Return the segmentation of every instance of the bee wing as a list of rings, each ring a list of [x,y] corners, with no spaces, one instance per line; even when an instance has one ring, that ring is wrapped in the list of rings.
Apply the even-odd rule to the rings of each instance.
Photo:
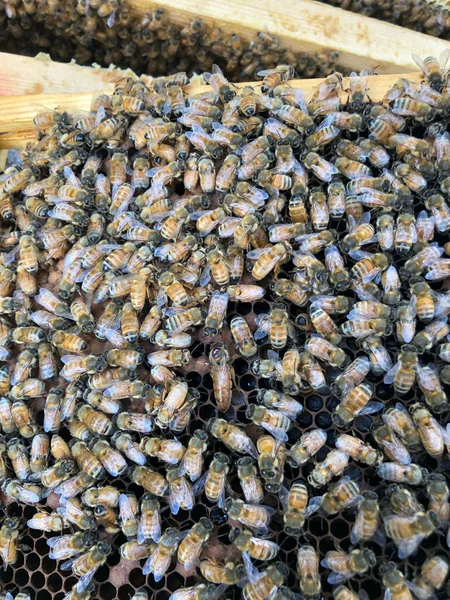
[[[418,363],[416,369],[417,376],[420,382],[421,387],[431,391],[435,390],[436,384],[436,380],[429,371],[428,369],[423,367]]]
[[[323,502],[323,497],[321,496],[317,496],[310,499],[307,507],[305,511],[305,518],[306,518],[318,511],[321,506]]]
[[[264,77],[274,72],[276,72],[276,69],[265,69],[267,70],[262,70],[258,72],[257,71],[257,76]]]
[[[116,348],[122,349],[127,347],[128,343],[124,337],[121,333],[111,328],[106,328],[104,332],[106,339]]]
[[[159,289],[156,297],[155,304],[158,306],[163,306],[166,304],[167,300],[167,294],[165,290],[161,288],[162,289]]]
[[[76,176],[73,171],[69,166],[65,166],[63,170],[68,183],[74,186],[74,187],[81,188],[81,184],[80,180]]]
[[[279,427],[274,426],[269,423],[261,423],[262,427],[264,428],[270,433],[278,440],[285,442],[288,441],[288,436],[285,430]]]
[[[329,584],[336,584],[341,583],[352,577],[352,573],[338,573],[332,572],[334,573],[330,574],[327,580]]]
[[[72,567],[74,561],[72,560],[74,559],[70,559],[64,562],[60,565],[60,569],[64,571],[65,570],[70,570]]]
[[[286,510],[288,505],[289,495],[289,490],[284,486],[282,486],[279,492],[279,495],[280,501],[284,509]]]
[[[212,67],[212,74],[218,74],[222,76],[224,76],[222,71],[220,67],[216,64],[213,64]]]
[[[211,269],[210,265],[206,265],[203,270],[199,280],[199,284],[203,287],[207,285],[211,279]]]
[[[124,494],[120,494],[119,501],[120,518],[124,521],[127,520],[137,521],[136,516],[129,497]]]
[[[411,463],[411,457],[408,451],[399,441],[391,442],[383,441],[383,447],[385,447],[400,464],[406,465]]]
[[[439,60],[440,66],[442,71],[446,71],[447,63],[449,61],[450,57],[450,49],[446,48],[441,54],[439,58]]]
[[[384,348],[385,347],[372,346],[370,349],[381,368],[388,372],[392,366],[392,361],[390,356]]]
[[[220,584],[218,585],[217,585],[214,591],[208,595],[211,600],[218,600],[228,587],[228,585],[226,584]]]
[[[384,406],[382,402],[376,401],[369,401],[364,407],[359,410],[355,411],[355,415],[358,416],[367,415],[375,413],[381,410],[382,410],[383,406]]]
[[[393,383],[397,374],[399,371],[401,367],[401,361],[399,360],[385,375],[383,380],[385,384],[389,385]]]
[[[97,567],[95,567],[81,577],[80,578],[76,585],[76,589],[78,593],[81,593],[87,589],[90,585],[95,573],[97,569]]]
[[[399,559],[403,559],[406,558],[415,552],[421,542],[425,537],[424,535],[416,535],[406,540],[393,540],[397,543],[398,553]]]
[[[251,558],[248,552],[243,552],[242,555],[243,560],[247,575],[250,583],[255,584],[258,582],[262,575],[251,561]]]
[[[23,487],[24,486],[17,485],[17,488],[22,502],[32,504],[37,503],[41,500],[38,494]]]
[[[256,260],[266,253],[270,251],[272,247],[273,246],[269,246],[269,247],[254,249],[247,253],[247,258],[249,258],[252,260]]]

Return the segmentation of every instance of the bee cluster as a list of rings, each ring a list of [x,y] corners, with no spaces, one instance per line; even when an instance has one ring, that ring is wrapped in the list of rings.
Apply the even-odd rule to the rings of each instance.
[[[450,379],[449,276],[450,186],[449,83],[436,58],[421,63],[425,79],[419,86],[400,78],[379,103],[369,100],[366,74],[351,74],[348,100],[341,102],[342,75],[335,72],[317,86],[309,103],[289,82],[294,69],[283,65],[261,72],[262,88],[234,87],[217,66],[203,75],[211,90],[187,97],[185,73],[145,81],[131,78],[118,82],[114,94],[95,97],[90,114],[81,115],[44,111],[35,116],[38,139],[22,150],[21,161],[0,175],[0,423],[1,429],[0,476],[5,515],[0,524],[0,554],[7,589],[33,587],[37,598],[88,600],[98,584],[98,597],[173,600],[236,597],[252,600],[332,597],[338,600],[376,598],[386,589],[388,599],[433,598],[444,587],[448,571],[447,533],[450,525],[448,394]],[[129,576],[116,591],[114,569]]]
[[[188,73],[208,71],[213,63],[218,63],[233,81],[255,79],[258,70],[272,68],[279,64],[292,64],[299,76],[308,78],[325,76],[332,72],[339,54],[332,50],[324,50],[316,54],[304,52],[294,53],[282,47],[278,39],[266,32],[261,32],[250,42],[242,39],[238,34],[227,34],[218,27],[210,27],[199,18],[180,27],[165,16],[163,9],[158,8],[144,15],[133,14],[125,1],[117,0],[0,0],[0,40],[3,51],[32,55],[41,52],[49,53],[52,59],[65,62],[74,59],[81,65],[90,65],[94,62],[105,67],[114,65],[140,73],[163,75],[184,71]]]
[[[450,16],[449,5],[446,0],[398,0],[394,1],[388,0],[322,0],[327,3],[350,11],[389,22],[434,36],[449,40],[450,28]]]

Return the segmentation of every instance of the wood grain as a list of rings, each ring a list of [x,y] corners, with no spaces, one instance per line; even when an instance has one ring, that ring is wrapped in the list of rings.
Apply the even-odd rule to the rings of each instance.
[[[411,57],[412,52],[422,57],[431,55],[438,56],[450,45],[447,41],[394,25],[310,0],[291,0],[284,2],[277,0],[205,0],[127,0],[128,5],[136,13],[142,14],[159,7],[163,8],[172,21],[179,25],[199,17],[206,23],[220,28],[226,33],[236,33],[245,39],[254,39],[255,32],[268,32],[279,37],[284,47],[297,51],[315,52],[325,49],[337,50],[340,54],[338,64],[355,71],[370,67],[381,73],[398,73],[411,71],[417,68]]]
[[[0,96],[0,149],[11,148],[21,148],[34,138],[36,130],[33,124],[33,120],[36,114],[44,110],[75,111],[89,111],[92,99],[98,92],[86,92],[71,94],[48,94],[9,96]],[[368,78],[368,94],[372,101],[380,101],[386,92],[398,79],[399,75],[380,75]],[[322,80],[318,79],[310,79],[306,80],[293,80],[288,83],[291,87],[303,90],[307,101]],[[207,85],[192,85],[185,88],[186,95],[194,96],[212,89]],[[343,89],[340,93],[341,100],[344,104],[347,98],[348,78],[343,79]],[[422,75],[418,73],[409,73],[403,76],[419,84]],[[261,82],[252,82],[251,84],[258,90]],[[236,89],[249,83],[236,84]]]

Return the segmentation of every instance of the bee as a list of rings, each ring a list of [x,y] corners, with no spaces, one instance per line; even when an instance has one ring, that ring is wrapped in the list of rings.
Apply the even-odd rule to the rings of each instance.
[[[159,542],[161,535],[161,524],[160,507],[159,503],[151,494],[147,493],[142,497],[141,504],[141,517],[139,521],[137,533],[137,540],[139,544],[144,544],[146,541],[151,539],[155,542]]]
[[[253,278],[258,281],[264,278],[273,270],[277,273],[277,269],[287,258],[287,256],[291,249],[291,246],[286,242],[281,242],[276,244],[268,249],[264,248],[265,249],[250,251],[247,255],[249,259],[257,259],[253,267],[252,274]]]
[[[381,542],[385,540],[378,529],[379,525],[379,510],[378,497],[376,493],[371,491],[367,491],[362,494],[363,499],[358,507],[358,513],[354,525],[352,529],[350,538],[352,544],[356,545],[362,541],[367,541],[373,538],[377,541]]]
[[[426,561],[422,566],[420,576],[415,578],[414,579],[411,585],[411,589],[418,598],[430,599],[434,594],[434,592],[439,590],[443,585],[448,575],[449,569],[449,565],[446,559],[441,556],[434,556]]]
[[[51,549],[50,556],[53,559],[67,559],[75,556],[81,553],[95,543],[95,536],[94,532],[86,531],[84,532],[79,532],[72,534],[54,537],[47,540],[47,543]]]
[[[100,505],[112,508],[119,506],[119,499],[120,493],[114,486],[104,486],[102,487],[91,487],[84,492],[81,497],[83,502],[86,506],[93,507]]]
[[[308,340],[305,346],[305,350],[318,359],[334,367],[345,368],[350,362],[350,360],[343,350],[337,347],[318,335],[313,335]]]
[[[13,402],[11,409],[11,415],[15,425],[18,429],[21,436],[28,439],[34,437],[40,430],[40,428],[34,419],[27,405],[22,400]]]
[[[54,512],[50,513],[46,512],[41,512],[37,511],[32,518],[27,521],[27,526],[33,529],[48,532],[59,532],[63,530],[65,526],[64,521],[58,513]]]
[[[381,416],[385,424],[404,441],[408,449],[412,452],[417,452],[421,450],[422,445],[419,433],[411,417],[402,404],[398,403],[393,407],[391,407]]]
[[[387,425],[381,425],[374,430],[373,435],[376,442],[390,459],[406,465],[410,463],[411,461],[410,453],[393,431]]]
[[[351,578],[355,575],[363,574],[376,565],[376,557],[372,550],[366,549],[363,550],[357,549],[347,553],[341,550],[337,551],[331,551],[327,552],[326,558],[321,561],[321,565],[333,571],[328,578],[328,583],[336,583]]]
[[[450,443],[449,433],[440,425],[423,404],[418,403],[411,405],[410,410],[413,421],[418,430],[422,444],[428,454],[433,457],[440,457],[444,450],[444,446]]]
[[[295,467],[303,465],[315,455],[325,443],[327,439],[326,433],[320,429],[316,429],[305,433],[300,438],[297,443],[288,450],[287,454],[289,463]]]
[[[169,485],[166,479],[158,473],[144,466],[137,466],[132,471],[130,475],[132,481],[142,487],[148,492],[157,496],[162,496],[166,495],[169,489]]]
[[[404,575],[397,569],[395,563],[387,563],[380,566],[380,573],[382,576],[382,583],[386,594],[394,600],[398,599],[401,600],[412,600],[413,597],[410,591],[410,582],[407,582]]]
[[[33,437],[31,445],[30,454],[30,468],[32,473],[39,473],[47,468],[47,462],[49,454],[50,448],[50,442],[49,437],[45,434],[38,434]]]
[[[388,371],[384,377],[384,383],[388,384],[393,384],[396,392],[401,395],[405,394],[411,389],[414,384],[416,375],[416,370],[418,363],[418,356],[415,347],[410,345],[403,345],[399,354],[399,360],[390,371]]]
[[[0,529],[0,555],[3,561],[5,570],[10,565],[14,565],[17,561],[19,554],[20,546],[18,542],[21,526],[19,518],[7,517],[4,521]]]
[[[280,562],[270,565],[263,573],[257,573],[254,567],[250,572],[253,574],[249,577],[249,581],[244,587],[242,593],[244,600],[262,600],[265,598],[270,597],[283,585],[288,573],[286,565]],[[246,568],[249,572],[249,567]]]
[[[254,424],[262,427],[268,431],[277,439],[283,441],[287,441],[288,437],[287,432],[290,428],[292,424],[290,418],[280,411],[276,410],[268,409],[262,406],[252,404],[247,408],[246,416],[251,419]]]
[[[255,332],[254,339],[257,340],[261,339],[267,335],[269,336],[269,341],[274,349],[281,349],[285,347],[288,337],[295,338],[295,330],[289,319],[289,316],[285,304],[276,302],[271,312],[269,315],[262,314],[257,317],[256,322],[259,326],[258,330]]]
[[[18,438],[12,438],[7,443],[7,455],[12,465],[16,477],[20,482],[28,479],[31,472],[29,458],[24,443]]]
[[[73,317],[77,324],[81,329],[85,333],[91,333],[94,328],[94,318],[92,314],[91,314],[82,298],[81,297],[75,299],[70,306],[70,310]]]
[[[226,564],[222,565],[216,563],[211,560],[205,560],[200,562],[200,570],[203,576],[206,580],[216,584],[233,585],[237,584],[245,575],[244,565],[236,565],[231,562],[227,562]]]
[[[71,567],[74,574],[81,578],[76,586],[79,591],[84,591],[89,584],[96,571],[104,564],[111,549],[108,543],[104,542],[99,542],[93,546],[85,553],[78,557],[63,564],[62,567],[66,569]]]
[[[229,364],[229,356],[228,352],[223,345],[217,345],[212,348],[209,358],[211,369],[211,375],[213,380],[214,394],[215,398],[220,410],[223,412],[227,411],[231,403],[232,381],[234,377],[234,371]]]
[[[102,464],[105,470],[111,475],[117,477],[125,471],[127,467],[127,462],[119,452],[111,447],[105,440],[96,440],[91,447],[92,452]]]
[[[370,466],[380,465],[383,461],[383,457],[382,453],[377,451],[368,444],[367,444],[352,435],[342,434],[336,439],[336,448],[350,455],[354,460],[362,462]]]
[[[219,507],[222,507],[225,496],[225,487],[227,478],[227,474],[229,470],[229,461],[227,456],[220,452],[215,454],[207,472],[204,482],[205,494],[209,501],[217,503]]]
[[[416,464],[411,463],[406,465],[395,462],[384,462],[383,464],[377,467],[377,473],[381,478],[398,483],[407,483],[410,485],[419,485],[428,480],[428,472]]]
[[[304,522],[307,515],[308,493],[306,486],[299,482],[295,482],[289,491],[285,488],[281,488],[280,498],[285,510],[283,514],[284,526],[285,532],[289,535],[301,535]]]
[[[439,60],[431,56],[422,59],[413,53],[413,59],[421,69],[427,81],[431,88],[440,92],[446,81],[446,72],[445,67],[449,57],[449,53],[446,49],[439,58]]]
[[[327,456],[323,462],[317,464],[314,469],[308,477],[308,482],[315,487],[321,487],[327,484],[334,477],[341,474],[348,465],[349,455],[346,453],[339,450],[332,450]]]
[[[279,491],[284,478],[284,466],[286,455],[286,449],[284,443],[270,436],[266,435],[259,438],[257,444],[257,449],[259,454],[258,459],[258,466],[261,474],[265,481],[265,486],[268,491]]]
[[[396,331],[399,341],[408,344],[413,340],[416,328],[416,299],[414,295],[408,303],[404,303],[399,306],[397,310],[397,316]]]
[[[93,432],[95,432],[101,435],[107,435],[111,434],[113,427],[112,423],[108,417],[102,412],[98,411],[87,405],[80,405],[76,412],[76,415],[82,423],[83,423]]]
[[[61,421],[61,415],[60,411],[63,393],[63,389],[59,388],[52,388],[49,392],[46,399],[44,409],[44,420],[43,427],[45,432],[55,432],[59,430]]]
[[[343,585],[339,585],[333,589],[333,600],[359,600],[361,596],[361,593],[358,594],[350,589]]]
[[[315,549],[309,545],[303,545],[299,547],[297,555],[297,573],[299,577],[299,582],[301,593],[307,598],[318,598],[321,594],[321,580],[319,572],[319,556]]]
[[[160,460],[169,464],[178,464],[182,459],[186,449],[184,447],[178,440],[168,440],[161,438],[143,438],[142,444],[146,453],[150,456],[156,457]]]
[[[393,540],[398,550],[398,555],[400,559],[406,558],[415,552],[420,543],[434,532],[438,524],[437,517],[432,513],[419,512],[415,515],[410,517],[395,515],[388,515],[383,517],[384,523],[384,527],[386,535]]]
[[[437,516],[440,522],[445,524],[450,521],[450,505],[449,501],[450,491],[445,478],[442,474],[436,473],[430,474],[430,480],[426,488],[429,499],[429,510],[434,512]]]
[[[279,546],[273,542],[256,537],[255,538],[249,530],[236,528],[230,531],[229,537],[233,544],[242,552],[248,553],[250,557],[259,560],[270,560],[276,557],[279,550]]]
[[[185,569],[189,569],[198,558],[201,552],[203,545],[206,543],[210,536],[213,528],[213,524],[211,520],[205,517],[201,517],[198,523],[195,524],[190,530],[187,535],[181,542],[178,548],[177,559],[181,563]]]
[[[186,535],[173,527],[169,527],[165,531],[158,542],[156,547],[143,566],[143,574],[146,575],[152,573],[155,581],[157,582],[161,580],[169,568],[172,558],[177,551],[179,543],[183,538]]]
[[[244,496],[246,503],[260,504],[264,496],[264,491],[261,483],[258,477],[256,468],[253,460],[249,457],[243,457],[237,461],[237,471],[239,480]]]
[[[188,475],[192,482],[196,481],[200,476],[202,472],[203,460],[203,453],[206,451],[208,438],[207,434],[202,430],[196,430],[190,439],[186,451],[181,460],[180,467],[183,473]]]
[[[333,414],[333,420],[337,426],[341,427],[352,422],[355,417],[364,414],[371,414],[378,411],[382,408],[382,404],[376,401],[369,402],[373,392],[370,385],[366,383],[362,383],[351,389],[344,397],[336,408]]]
[[[248,528],[264,535],[268,530],[267,526],[270,520],[272,515],[275,511],[270,507],[259,505],[253,505],[244,503],[242,500],[234,500],[231,498],[227,498],[223,504],[223,510],[232,520],[237,520]]]
[[[304,161],[304,165],[306,169],[310,169],[319,180],[326,182],[331,182],[334,176],[339,173],[338,168],[315,152],[309,152],[305,157]]]
[[[40,486],[32,483],[24,482],[20,482],[14,479],[6,479],[2,484],[1,488],[5,495],[19,502],[32,505],[40,502],[44,492]]]

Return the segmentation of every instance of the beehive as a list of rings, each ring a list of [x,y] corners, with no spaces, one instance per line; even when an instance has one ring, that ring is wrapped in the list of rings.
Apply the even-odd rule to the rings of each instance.
[[[21,541],[32,549],[2,575],[6,590],[16,591],[30,588],[35,600],[61,600],[76,582],[75,578],[60,570],[56,562],[48,558],[46,539],[51,536],[30,529]],[[107,563],[96,572],[97,598],[128,600],[140,586],[147,585],[156,600],[165,600],[181,586],[193,585],[201,579],[195,574],[186,574],[178,566],[168,572],[161,582],[155,583],[151,576],[144,577],[138,563],[131,563],[120,558],[118,547],[126,539],[119,533],[114,542],[114,551],[108,556]],[[199,389],[201,398],[187,430],[179,439],[185,446],[193,431],[204,426],[209,419],[218,413],[212,393],[212,383],[207,360],[213,340],[204,337],[200,329],[195,335],[195,341],[192,351],[193,360],[184,374],[189,385]],[[338,542],[344,550],[350,547],[349,534],[355,511],[345,511],[332,519],[317,515],[307,520],[307,529],[301,543],[312,543],[323,555]],[[304,397],[304,410],[289,433],[290,442],[295,442],[304,430],[314,425],[328,431],[327,445],[318,453],[317,460],[323,458],[329,449],[334,447],[335,429],[332,425],[331,414],[337,403],[336,397],[310,393]],[[269,380],[258,378],[251,370],[251,361],[236,356],[233,361],[236,376],[237,388],[243,395],[237,399],[230,416],[248,427],[248,431],[256,435],[245,414],[248,403],[254,401],[257,388],[271,388]],[[216,533],[225,554],[230,546],[228,538],[229,526],[225,521],[222,511],[204,501],[200,503],[189,513],[181,510],[176,516],[168,514],[165,524],[178,526],[185,529],[202,516],[209,516],[217,525]],[[296,551],[300,541],[284,535],[281,514],[276,514],[271,523],[272,539],[281,545],[280,559],[288,564],[291,572],[286,585],[296,589]],[[230,303],[227,315],[227,324],[236,315],[243,315],[254,331],[256,317],[271,310],[276,299],[268,289],[265,298],[253,304]],[[439,532],[425,540],[416,554],[405,562],[404,566],[410,576],[417,574],[428,552],[448,554],[444,532]],[[373,489],[383,496],[385,486],[381,484],[373,468],[363,468],[352,463],[350,474],[357,476],[360,471],[362,490]],[[366,590],[371,598],[382,598],[377,569],[360,578],[352,580],[352,588]],[[447,472],[450,466],[447,455],[438,462],[423,453],[416,457],[416,462],[432,471],[439,470]],[[357,435],[375,445],[370,431],[372,417],[356,418],[353,430]],[[306,478],[314,466],[310,463],[300,470],[286,466],[286,483],[289,487],[294,480]],[[372,549],[380,560],[390,560],[395,550],[391,542],[382,548],[372,541],[366,545]],[[6,508],[9,515],[30,518],[36,510],[13,503]],[[140,495],[141,489],[126,478],[120,479],[108,477],[108,481]],[[383,401],[388,397],[389,388],[373,376],[377,398]],[[325,74],[314,59],[310,59],[311,71],[299,71],[308,75]],[[357,346],[351,341],[342,345],[352,359],[356,356]],[[228,327],[214,341],[229,344],[231,340]],[[263,502],[275,508],[280,508],[276,496],[268,494]],[[238,496],[241,490],[233,471],[230,477],[231,488]],[[225,449],[217,442],[212,440],[207,464],[215,451]],[[158,67],[161,73],[181,67],[175,62]],[[324,598],[331,598],[331,588],[322,576]],[[240,597],[239,588],[227,589],[226,597]],[[262,356],[266,356],[269,347],[264,340],[258,349]],[[302,310],[290,304],[290,314],[294,319]],[[97,61],[108,63],[107,53],[93,56]],[[412,403],[416,396],[412,393],[400,399]],[[417,126],[409,132],[420,137],[423,131]],[[282,273],[289,275],[292,264],[283,265]],[[137,62],[131,65],[139,71],[147,70]],[[437,360],[433,354],[424,357],[428,363]],[[41,409],[37,413],[38,423],[42,423],[43,413]],[[129,66],[124,58],[116,61],[121,66]],[[445,235],[434,238],[440,243],[447,241]],[[341,233],[342,223],[331,223]],[[47,502],[50,507],[56,498],[50,497]],[[305,341],[300,335],[298,342],[301,347]],[[214,539],[209,551],[214,554]],[[446,592],[441,592],[440,598],[446,598]],[[69,58],[71,51],[65,56],[55,58]],[[90,54],[86,61],[90,62],[93,58]],[[278,53],[273,61],[281,59]],[[186,69],[198,67],[195,63]]]

